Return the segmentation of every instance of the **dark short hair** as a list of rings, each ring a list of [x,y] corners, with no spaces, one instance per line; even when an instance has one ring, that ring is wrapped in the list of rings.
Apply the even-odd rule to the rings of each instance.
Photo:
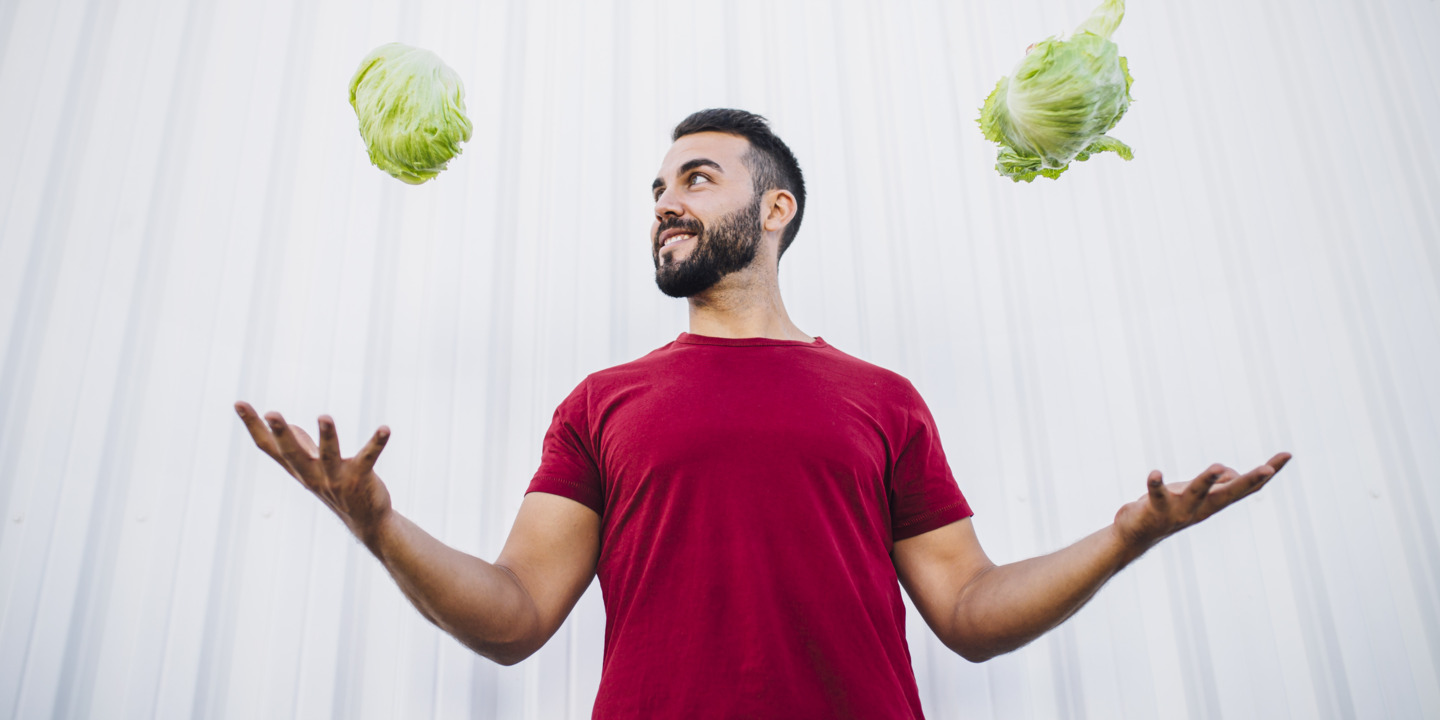
[[[743,159],[752,173],[754,190],[757,195],[773,189],[785,189],[796,198],[796,213],[781,236],[779,252],[782,256],[797,234],[803,217],[806,199],[803,175],[795,156],[785,143],[771,131],[764,117],[747,111],[735,109],[708,109],[694,112],[675,127],[672,134],[672,142],[684,136],[704,132],[720,132],[744,137],[750,143],[750,150]]]

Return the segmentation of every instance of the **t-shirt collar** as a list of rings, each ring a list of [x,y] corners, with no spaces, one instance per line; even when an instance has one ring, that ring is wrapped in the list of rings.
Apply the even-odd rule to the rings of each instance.
[[[825,347],[828,345],[821,336],[815,336],[814,342],[807,342],[795,340],[774,339],[757,337],[753,338],[722,338],[691,334],[683,331],[677,338],[675,342],[684,344],[729,346],[733,347],[750,346],[791,346],[817,348]]]

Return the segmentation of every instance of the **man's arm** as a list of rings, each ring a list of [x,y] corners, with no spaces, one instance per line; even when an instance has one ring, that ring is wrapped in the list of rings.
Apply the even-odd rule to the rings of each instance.
[[[537,651],[558,629],[593,578],[598,554],[599,518],[593,510],[568,498],[533,492],[524,499],[504,548],[494,564],[447,546],[393,510],[374,552],[410,601],[430,621],[479,654],[504,665],[513,665]]]
[[[278,413],[268,413],[263,420],[243,401],[235,407],[257,445],[327,505],[383,564],[419,613],[478,653],[504,665],[515,664],[540,648],[556,631],[593,578],[599,551],[599,516],[582,504],[557,496],[534,492],[525,497],[505,547],[494,564],[446,546],[392,508],[388,491],[372,469],[389,436],[388,428],[381,427],[356,457],[341,459],[333,422],[327,416],[320,419],[321,442],[318,447],[302,429],[288,425]]]
[[[1165,485],[1158,470],[1150,474],[1147,495],[1119,509],[1113,524],[1055,553],[1000,566],[994,565],[981,548],[969,518],[894,544],[893,557],[900,580],[929,626],[946,645],[967,659],[977,663],[1023,646],[1064,621],[1088,601],[1108,579],[1163,538],[1204,519],[1263,486],[1291,457],[1283,452],[1244,476],[1217,464],[1190,482]]]

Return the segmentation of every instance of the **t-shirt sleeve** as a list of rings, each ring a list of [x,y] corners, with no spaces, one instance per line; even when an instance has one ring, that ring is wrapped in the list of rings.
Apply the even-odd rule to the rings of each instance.
[[[895,461],[892,476],[891,524],[893,540],[897,541],[916,536],[973,515],[972,511],[953,476],[943,450],[935,421],[920,395],[911,387],[905,401],[908,405],[904,409],[907,436]]]
[[[580,502],[603,516],[604,502],[603,484],[590,430],[588,400],[588,379],[574,389],[558,406],[543,441],[541,463],[526,492],[542,492],[561,496]]]

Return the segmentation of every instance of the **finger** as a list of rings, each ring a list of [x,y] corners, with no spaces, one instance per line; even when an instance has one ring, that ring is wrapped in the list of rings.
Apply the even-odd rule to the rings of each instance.
[[[242,401],[235,404],[236,411],[256,445],[270,457],[290,470],[279,450],[272,432],[252,406]]]
[[[1192,512],[1198,509],[1212,487],[1218,480],[1226,468],[1219,464],[1214,464],[1194,479],[1185,490],[1184,497],[1184,504],[1187,510]]]
[[[1235,470],[1227,466],[1222,466],[1222,470],[1215,482],[1216,486],[1224,485],[1233,481],[1240,477],[1240,474]]]
[[[381,425],[357,457],[361,465],[360,469],[362,473],[370,472],[389,439],[390,431],[388,427]]]
[[[1225,497],[1232,498],[1227,501],[1232,502],[1258,490],[1285,466],[1291,458],[1291,454],[1282,452],[1274,456],[1267,463],[1256,468],[1242,476],[1237,475],[1229,479],[1222,478],[1215,488],[1212,488],[1211,495],[1222,489],[1220,485],[1234,485],[1233,491],[1228,488]],[[1234,472],[1227,468],[1228,473]]]
[[[1211,514],[1240,499],[1259,490],[1275,474],[1275,470],[1267,464],[1260,466],[1222,487],[1218,486],[1212,489],[1206,499],[1207,507],[1205,515]]]
[[[1153,470],[1150,474],[1147,481],[1148,493],[1152,505],[1158,510],[1162,512],[1167,511],[1169,500],[1168,493],[1164,485],[1162,473],[1158,470]]]
[[[267,447],[274,448],[273,436],[264,422],[253,408],[247,403],[241,401],[236,403],[234,407],[239,417],[257,445],[263,449]]]
[[[320,447],[320,457],[328,475],[333,478],[337,477],[341,460],[340,449],[336,429],[332,418],[326,414],[319,417]]]
[[[1270,466],[1277,474],[1290,461],[1293,456],[1287,452],[1280,452],[1273,457],[1265,464]]]
[[[271,411],[265,415],[280,451],[302,480],[312,486],[319,485],[321,478],[315,466],[316,459],[305,451],[300,445],[293,430],[278,412]]]

